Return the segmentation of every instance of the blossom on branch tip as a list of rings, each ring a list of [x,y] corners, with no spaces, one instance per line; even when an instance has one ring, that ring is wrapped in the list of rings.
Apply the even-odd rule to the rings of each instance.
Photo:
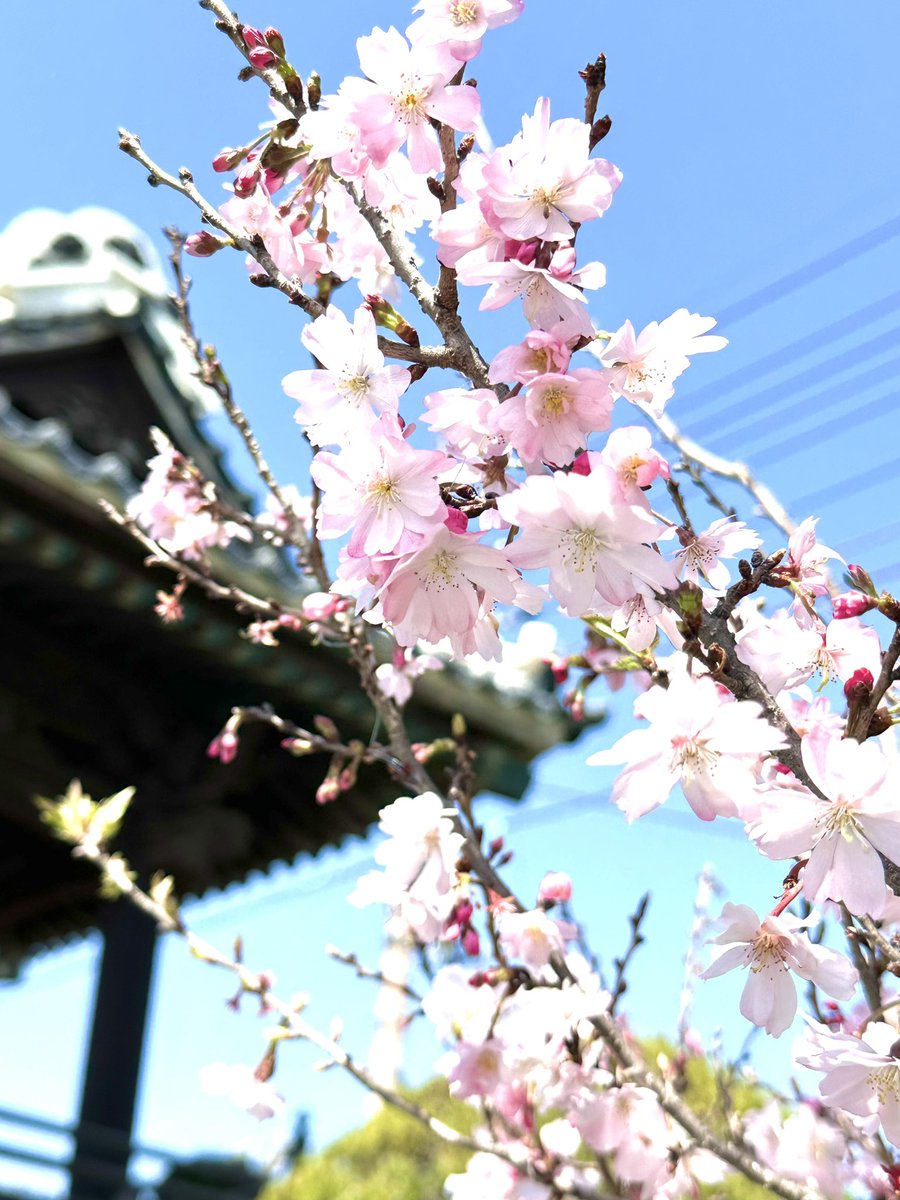
[[[764,1028],[772,1036],[779,1037],[792,1023],[797,1010],[797,994],[791,971],[813,983],[835,999],[848,1000],[853,996],[858,980],[858,972],[845,957],[809,940],[805,933],[813,918],[798,919],[789,913],[767,916],[761,921],[749,906],[726,903],[720,917],[728,926],[711,942],[719,948],[710,967],[701,973],[702,978],[711,979],[737,967],[748,967],[749,971],[741,997],[740,1011],[748,1020]]]
[[[371,34],[356,41],[360,64],[367,79],[348,78],[342,83],[339,95],[348,102],[350,118],[359,130],[360,139],[375,166],[381,168],[406,141],[411,165],[418,174],[436,174],[441,170],[442,162],[437,136],[431,124],[432,118],[458,131],[474,132],[480,112],[480,97],[474,88],[447,84],[459,67],[458,61],[441,46],[410,46],[397,30],[392,27],[386,31],[376,28]]]
[[[629,320],[605,344],[595,343],[588,347],[606,367],[619,369],[617,388],[627,399],[646,403],[656,415],[661,414],[667,402],[674,393],[674,382],[690,365],[690,355],[716,351],[727,345],[727,338],[707,333],[716,325],[716,319],[693,314],[683,307],[661,322],[652,322],[637,335]]]

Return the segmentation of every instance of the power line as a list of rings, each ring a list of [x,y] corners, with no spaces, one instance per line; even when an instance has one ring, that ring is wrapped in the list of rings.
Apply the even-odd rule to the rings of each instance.
[[[808,509],[819,506],[827,507],[838,499],[842,499],[848,492],[854,494],[870,490],[884,482],[885,475],[896,470],[896,459],[887,463],[871,464],[863,471],[853,476],[831,482],[828,487],[794,499],[793,504],[798,508]]]
[[[819,349],[823,343],[843,337],[872,325],[889,314],[900,310],[900,292],[895,292],[790,343],[733,371],[717,380],[686,392],[681,396],[692,412],[707,406],[707,401],[716,402],[724,394],[753,383],[761,375],[770,374],[781,367],[791,365],[799,358]]]
[[[705,418],[706,423],[716,421],[715,441],[738,434],[746,435],[748,429],[768,426],[768,419],[745,422],[739,419],[723,429],[722,422],[730,416],[745,417],[749,410],[754,419],[760,411],[777,406],[778,402],[788,396],[821,383],[823,376],[829,376],[869,361],[885,351],[895,350],[897,346],[897,331],[892,329],[877,335],[847,350],[840,352],[749,396],[724,406]],[[894,358],[888,363],[872,369],[884,371],[887,364],[894,368],[900,366],[900,359]]]
[[[864,234],[844,243],[809,263],[790,272],[723,310],[719,314],[719,323],[724,326],[742,319],[754,312],[770,305],[788,294],[825,275],[900,234],[900,217],[895,217]]]
[[[815,431],[815,437],[810,437],[809,432],[802,432],[788,439],[781,439],[751,454],[754,465],[767,465],[780,461],[798,450],[811,449],[828,440],[834,435],[845,433],[847,428],[848,414],[846,410],[833,419],[817,425]],[[854,408],[852,412],[853,428],[857,429],[862,425],[883,415],[887,401],[896,400],[896,396],[881,396],[861,408]]]

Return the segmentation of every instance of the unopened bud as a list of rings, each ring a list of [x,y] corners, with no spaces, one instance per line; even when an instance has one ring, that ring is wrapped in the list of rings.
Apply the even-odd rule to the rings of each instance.
[[[844,685],[844,693],[848,703],[857,705],[865,702],[870,697],[874,681],[873,673],[866,668],[859,668],[848,678]]]
[[[833,618],[839,620],[861,616],[875,607],[877,602],[872,598],[859,591],[852,591],[839,595],[833,599]]]
[[[876,588],[871,578],[862,566],[855,564],[848,564],[846,573],[854,587],[865,594],[873,597],[877,596]]]
[[[247,151],[245,147],[225,147],[219,151],[212,161],[212,167],[214,171],[221,173],[235,170],[242,161],[246,155]]]
[[[202,230],[186,237],[184,244],[184,249],[187,254],[197,257],[210,257],[231,243],[217,237],[208,231]]]
[[[259,180],[259,165],[256,163],[248,165],[236,175],[234,182],[234,194],[240,198],[245,198],[253,194],[257,187]]]
[[[306,86],[308,103],[311,109],[315,109],[318,105],[320,101],[322,92],[321,83],[321,77],[317,72],[313,72],[308,78]]]
[[[593,150],[599,142],[603,140],[610,131],[612,123],[610,116],[607,114],[595,121],[591,128],[589,136],[589,149]]]
[[[247,25],[241,25],[241,35],[247,48],[266,46],[265,37],[262,31],[254,27]]]
[[[473,927],[468,927],[462,935],[461,942],[463,949],[468,956],[475,957],[480,953],[480,940],[477,932]]]
[[[264,70],[276,65],[279,61],[278,57],[272,50],[265,46],[260,46],[251,48],[248,53],[248,58],[253,67],[258,70]]]
[[[285,48],[282,36],[278,30],[273,27],[267,27],[264,31],[263,36],[268,46],[281,58],[285,58]]]
[[[538,896],[539,903],[545,906],[555,903],[565,903],[571,899],[572,885],[570,877],[564,872],[548,872],[544,877],[540,885]]]
[[[328,776],[318,787],[315,798],[318,804],[323,805],[337,800],[341,791],[338,779]]]
[[[451,720],[451,732],[454,739],[459,740],[465,738],[467,731],[466,722],[464,716],[460,713],[454,713]]]
[[[313,723],[315,728],[319,735],[329,741],[336,742],[340,740],[338,728],[332,719],[324,715],[315,715]]]
[[[307,739],[299,737],[292,738],[286,738],[281,741],[281,747],[296,757],[303,756],[314,752],[316,747]]]

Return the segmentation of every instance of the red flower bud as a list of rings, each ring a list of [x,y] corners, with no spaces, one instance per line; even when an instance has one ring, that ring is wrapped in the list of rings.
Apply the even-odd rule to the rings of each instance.
[[[859,591],[852,591],[839,595],[833,599],[833,613],[834,619],[846,619],[862,615],[875,607],[877,601]]]
[[[468,927],[462,935],[462,946],[465,952],[469,956],[474,957],[478,955],[480,951],[480,942],[478,933],[474,928]]]
[[[266,45],[264,33],[257,28],[246,25],[241,26],[241,34],[245,44],[248,49]]]
[[[277,55],[266,46],[261,46],[250,49],[248,53],[248,58],[253,67],[260,71],[276,65],[279,60]]]
[[[850,704],[862,704],[870,697],[874,681],[872,672],[865,668],[858,668],[844,684],[844,694]]]
[[[218,152],[212,161],[213,170],[220,173],[227,172],[236,169],[246,154],[246,148],[242,147],[237,148],[229,147],[225,147]]]

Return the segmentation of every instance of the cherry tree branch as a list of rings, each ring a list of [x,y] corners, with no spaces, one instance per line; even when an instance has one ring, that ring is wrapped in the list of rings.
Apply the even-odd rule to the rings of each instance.
[[[668,414],[657,414],[645,402],[636,402],[639,408],[667,441],[679,451],[685,460],[717,476],[737,482],[752,496],[768,519],[788,536],[794,532],[796,524],[771,490],[755,478],[746,464],[726,459],[714,454],[692,439],[683,434]]]

